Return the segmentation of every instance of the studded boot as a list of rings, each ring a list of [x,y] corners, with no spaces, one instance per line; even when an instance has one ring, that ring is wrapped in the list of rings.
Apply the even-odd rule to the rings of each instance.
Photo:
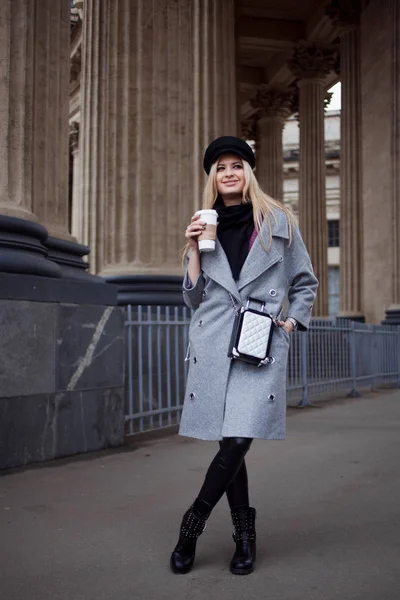
[[[195,559],[196,546],[198,537],[202,534],[206,526],[206,518],[199,518],[193,513],[193,504],[184,515],[181,523],[179,540],[171,556],[170,563],[172,571],[176,574],[186,574],[191,570]]]
[[[254,563],[256,559],[256,537],[255,526],[256,510],[250,507],[231,511],[232,520],[235,531],[233,538],[236,544],[236,550],[230,564],[230,571],[234,574],[246,575],[252,572],[254,568]]]

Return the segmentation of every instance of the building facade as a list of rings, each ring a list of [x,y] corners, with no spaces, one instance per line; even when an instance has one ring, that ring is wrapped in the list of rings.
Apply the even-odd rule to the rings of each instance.
[[[7,0],[3,11],[1,47],[4,73],[0,104],[2,112],[0,213],[9,230],[1,243],[4,270],[54,277],[63,261],[84,271],[86,247],[91,249],[91,274],[128,287],[151,285],[177,286],[181,275],[180,254],[185,226],[200,202],[204,178],[201,166],[202,153],[211,139],[222,134],[237,134],[249,139],[249,131],[256,131],[259,179],[268,193],[283,200],[284,181],[282,132],[286,120],[299,114],[299,189],[298,210],[300,227],[321,284],[314,316],[329,316],[328,222],[330,187],[326,185],[324,114],[327,90],[340,79],[342,86],[340,196],[340,316],[374,322],[399,320],[400,300],[399,261],[399,157],[400,83],[399,0],[308,0],[300,3],[289,0],[160,0],[155,4],[142,0],[17,0]],[[18,239],[26,223],[38,223],[47,231],[29,228],[38,249],[36,262],[21,244],[17,261],[12,262],[5,237]]]
[[[177,305],[181,301],[181,253],[186,225],[200,205],[205,176],[202,169],[203,150],[216,136],[233,134],[256,141],[257,175],[266,192],[283,202],[285,195],[296,194],[299,225],[320,283],[313,316],[323,318],[338,310],[329,305],[331,275],[340,245],[340,318],[400,324],[400,0],[81,0],[2,0],[0,27],[0,422],[0,468],[122,444],[124,433],[124,311],[117,303]],[[340,124],[340,199],[337,211],[337,148],[324,119],[328,90],[340,79],[342,92]],[[283,145],[284,126],[299,133],[298,152]]]
[[[329,296],[328,315],[332,318],[340,314],[340,110],[328,110],[325,114],[324,124],[325,144],[325,181],[326,209],[328,236],[327,253],[328,275],[328,292]],[[297,117],[290,117],[285,124],[283,132],[283,171],[284,175],[283,186],[283,196],[285,204],[290,208],[299,219],[299,164],[300,153],[299,140],[299,125]]]

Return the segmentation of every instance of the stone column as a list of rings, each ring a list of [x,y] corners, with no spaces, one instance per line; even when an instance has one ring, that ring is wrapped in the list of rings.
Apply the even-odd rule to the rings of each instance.
[[[291,113],[291,107],[293,92],[286,90],[276,89],[268,85],[260,85],[251,105],[259,109],[257,126],[258,130],[257,161],[257,177],[263,190],[275,199],[283,202],[283,153],[282,138],[284,123]]]
[[[398,0],[390,0],[390,15],[392,27],[391,36],[392,41],[391,54],[392,71],[391,76],[391,119],[392,123],[391,130],[391,177],[392,181],[391,192],[390,212],[392,224],[391,236],[392,240],[391,247],[392,260],[391,271],[391,301],[385,312],[384,324],[400,326],[400,8]]]
[[[74,241],[68,230],[68,130],[70,61],[69,42],[70,30],[69,17],[70,3],[66,0],[37,0],[35,4],[35,17],[37,25],[34,41],[34,54],[35,58],[34,73],[34,95],[33,116],[34,122],[33,145],[34,158],[33,181],[33,206],[34,212],[52,237]]]
[[[37,154],[35,113],[38,88],[36,78],[38,62],[46,51],[46,47],[38,33],[42,28],[36,26],[36,16],[40,1],[32,0],[6,0],[2,3],[0,25],[0,55],[2,78],[0,91],[0,272],[19,273],[57,277],[61,275],[59,267],[46,259],[47,253],[44,244],[47,237],[47,230],[38,223],[38,215],[34,213],[36,188],[35,184],[40,168],[37,163],[41,161]],[[39,150],[46,153],[46,145]]]
[[[2,79],[0,90],[0,214],[38,222],[37,218],[33,213],[32,175],[33,153],[32,139],[33,133],[33,90],[34,42],[35,23],[34,19],[36,3],[28,0],[5,0],[1,7],[2,17],[0,23],[0,48]]]
[[[326,212],[325,172],[324,123],[324,103],[325,97],[324,78],[334,66],[334,54],[319,47],[314,44],[302,43],[296,49],[293,57],[289,62],[289,66],[298,79],[299,95],[300,147],[299,200],[299,223],[303,238],[311,257],[316,276],[319,280],[319,288],[313,314],[317,317],[328,317],[328,311],[327,225]]]
[[[79,174],[80,164],[79,141],[79,123],[75,121],[70,124],[69,135],[70,150],[72,155],[72,221],[71,228],[72,234],[78,239],[81,233],[82,213],[82,208],[79,196]]]
[[[212,0],[194,0],[193,27],[193,62],[194,90],[193,103],[194,150],[192,167],[195,175],[195,193],[193,197],[193,208],[197,209],[201,205],[202,191],[205,181],[205,176],[202,166],[204,150],[211,141],[217,137],[224,135],[237,135],[239,117],[237,113],[235,56],[236,52],[235,39],[235,11],[234,0],[224,0],[224,2],[216,2]]]
[[[100,3],[95,0],[84,0],[82,101],[81,200],[84,212],[82,238],[96,250],[92,262],[94,270],[114,281],[126,280],[132,276],[151,277],[180,275],[182,271],[180,261],[181,250],[184,245],[184,231],[191,214],[199,207],[203,182],[202,159],[205,146],[217,135],[235,133],[236,113],[234,70],[234,0],[218,3],[207,0],[163,0],[155,5],[144,0],[104,0]]]
[[[90,249],[76,244],[68,229],[68,114],[69,58],[69,0],[6,0],[2,9],[0,48],[4,78],[0,90],[1,122],[0,143],[0,271],[71,278],[84,278],[87,265],[81,259]]]
[[[340,58],[341,92],[342,96],[341,109],[340,207],[340,316],[354,320],[364,320],[363,305],[363,271],[364,267],[363,252],[362,178],[361,95],[360,52],[360,22],[361,0],[333,0],[327,10],[328,15],[339,28],[341,39]]]

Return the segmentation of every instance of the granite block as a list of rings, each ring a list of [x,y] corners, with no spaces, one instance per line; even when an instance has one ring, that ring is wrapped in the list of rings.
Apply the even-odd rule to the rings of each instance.
[[[55,334],[57,305],[37,302],[8,300],[0,300],[0,397],[29,394],[50,393],[55,391]]]
[[[0,469],[11,468],[35,462],[122,445],[124,440],[124,389],[120,388],[69,392],[54,394],[48,394],[0,399]]]
[[[117,305],[117,287],[104,283],[94,283],[90,281],[83,281],[60,278],[44,277],[34,275],[7,273],[0,273],[0,298],[51,303],[70,303],[92,305]]]
[[[123,385],[124,369],[124,309],[117,307],[107,307],[72,305],[60,305],[58,317],[57,332],[56,391],[70,391],[88,389],[106,388]]]

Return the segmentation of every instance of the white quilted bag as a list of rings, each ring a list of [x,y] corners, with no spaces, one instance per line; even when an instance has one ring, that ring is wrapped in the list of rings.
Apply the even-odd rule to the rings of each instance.
[[[260,315],[250,311],[244,311],[240,337],[237,347],[239,353],[252,356],[261,360],[265,359],[266,351],[273,321],[263,315]]]

